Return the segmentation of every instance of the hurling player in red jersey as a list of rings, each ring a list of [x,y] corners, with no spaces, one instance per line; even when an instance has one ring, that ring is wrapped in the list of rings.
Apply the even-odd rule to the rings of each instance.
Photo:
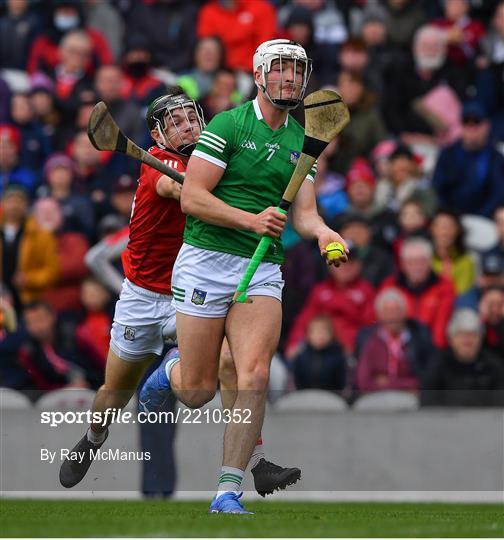
[[[179,205],[181,185],[146,164],[142,165],[129,225],[129,241],[121,256],[125,277],[115,310],[104,381],[96,395],[91,411],[104,414],[107,409],[119,409],[126,406],[155,356],[162,353],[165,341],[176,337],[175,318],[177,313],[172,305],[171,277],[172,269],[183,240],[185,217]],[[178,87],[172,87],[168,94],[153,101],[147,112],[147,123],[156,145],[148,149],[150,153],[178,172],[183,173],[204,125],[203,115],[199,106]],[[93,460],[94,453],[105,442],[111,417],[106,417],[107,422],[93,422],[83,437],[72,450],[85,458],[80,461],[64,460],[60,470],[60,482],[65,488],[73,487],[83,479]],[[300,475],[299,469],[286,469],[265,460],[260,437],[251,460],[256,488],[261,495],[285,488],[292,476],[296,481]],[[226,340],[224,340],[219,371],[223,404],[226,409],[232,409],[236,390],[236,371]]]
[[[179,205],[181,186],[167,176],[142,163],[130,220],[128,245],[121,256],[125,275],[119,299],[116,304],[105,374],[105,381],[98,391],[91,411],[104,414],[107,409],[118,409],[126,406],[155,356],[162,353],[165,339],[175,336],[175,311],[171,305],[171,271],[182,241],[185,219]],[[156,99],[147,110],[147,123],[155,143],[148,152],[168,164],[172,168],[182,173],[204,125],[203,117],[200,107],[183,93],[180,88],[174,87],[168,94]],[[100,448],[108,435],[108,427],[100,422],[93,422],[74,450],[83,451],[86,458],[80,463],[66,459],[60,468],[60,482],[65,487],[72,487],[82,480],[91,464],[93,455],[90,451]]]

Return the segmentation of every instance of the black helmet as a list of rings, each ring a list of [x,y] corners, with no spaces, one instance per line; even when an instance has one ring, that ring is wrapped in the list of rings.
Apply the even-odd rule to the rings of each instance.
[[[201,108],[197,103],[186,95],[180,87],[171,87],[166,95],[157,98],[149,105],[146,116],[146,119],[149,130],[157,129],[162,138],[162,142],[156,141],[156,144],[163,149],[169,147],[176,152],[186,156],[190,155],[197,141],[199,134],[193,134],[193,141],[189,143],[184,143],[182,137],[177,128],[177,133],[180,144],[175,144],[168,139],[167,134],[169,126],[168,122],[177,127],[171,116],[171,112],[177,109],[182,109],[188,119],[188,109],[194,112],[196,116],[195,120],[199,126],[200,133],[205,126],[203,115]],[[194,124],[194,118],[189,124]]]

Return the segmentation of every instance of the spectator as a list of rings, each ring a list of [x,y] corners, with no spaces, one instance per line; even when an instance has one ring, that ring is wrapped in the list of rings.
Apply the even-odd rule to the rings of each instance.
[[[479,285],[482,290],[493,286],[504,287],[504,257],[501,253],[490,251],[482,255],[481,260],[481,274],[479,278]]]
[[[342,45],[339,60],[342,71],[350,72],[358,75],[372,94],[375,99],[382,90],[382,70],[383,66],[379,62],[375,64],[371,63],[370,53],[366,44],[362,38],[351,38]]]
[[[92,77],[96,68],[101,65],[111,63],[113,59],[107,41],[101,33],[91,28],[84,28],[84,20],[80,1],[53,0],[48,10],[49,22],[49,28],[47,32],[40,35],[33,41],[28,58],[27,71],[31,74],[39,71],[52,72],[60,62],[61,50],[61,42],[70,32],[81,31],[88,37],[90,44],[90,52],[86,54],[84,68],[87,74]]]
[[[361,76],[361,79],[367,82],[365,74],[369,64],[369,57],[366,45],[361,38],[351,38],[341,45],[339,58],[339,62],[341,70],[357,74]]]
[[[233,70],[252,72],[252,57],[259,43],[275,38],[276,33],[276,15],[275,8],[268,2],[264,0],[256,0],[252,2],[246,2],[242,0],[230,0],[223,2],[212,0],[201,8],[198,15],[197,30],[198,38],[217,35],[224,45],[226,66]]]
[[[119,215],[123,220],[125,225],[128,223],[132,212],[132,207],[138,183],[131,175],[124,174],[119,177],[112,187],[111,204],[115,214]]]
[[[11,124],[0,124],[0,196],[4,196],[7,186],[11,184],[21,185],[30,195],[34,192],[37,185],[37,177],[35,173],[23,165],[20,159],[21,147],[21,135],[18,128]]]
[[[487,35],[483,37],[481,45],[483,52],[490,63],[495,65],[504,64],[504,1],[500,0],[497,4],[492,21],[492,25]]]
[[[291,361],[296,386],[297,390],[310,389],[319,389],[331,391],[339,391],[344,389],[346,382],[346,360],[343,350],[334,337],[332,321],[330,317],[323,315],[315,317],[309,322],[306,333],[306,343],[304,347]]]
[[[105,367],[109,347],[110,335],[110,330],[112,323],[112,319],[107,310],[108,305],[110,301],[110,294],[104,286],[95,278],[89,277],[82,282],[81,291],[81,299],[85,312],[84,318],[77,327],[76,334],[77,341],[81,349],[87,353],[86,356],[102,373]]]
[[[57,200],[61,208],[63,215],[63,221],[62,228],[65,230],[73,230],[84,234],[89,238],[93,238],[95,227],[93,209],[89,199],[85,196],[74,193],[74,177],[76,173],[76,167],[72,159],[64,153],[55,153],[50,156],[45,165],[43,170],[46,183],[39,191],[40,196],[51,196]]]
[[[52,234],[41,229],[32,217],[28,217],[28,196],[25,189],[21,186],[14,184],[8,187],[4,194],[3,201],[3,221],[1,226],[0,249],[2,256],[2,274],[5,285],[13,292],[15,306],[18,313],[21,305],[42,298],[47,288],[56,282],[59,272],[55,239]]]
[[[85,262],[93,276],[118,297],[122,289],[124,278],[124,273],[121,264],[121,255],[126,248],[129,240],[129,226],[127,225],[121,228],[116,229],[101,237],[100,241],[96,244],[86,253]],[[114,215],[109,215],[104,218],[103,222],[118,217]]]
[[[432,182],[442,204],[455,208],[462,213],[468,213],[491,217],[496,209],[504,200],[504,156],[496,150],[489,140],[490,124],[486,113],[482,105],[477,102],[469,102],[464,105],[462,117],[462,136],[460,140],[441,151],[436,166]]]
[[[328,269],[329,275],[326,280],[315,285],[311,291],[303,308],[296,318],[290,332],[286,347],[286,354],[288,358],[293,357],[299,350],[305,337],[309,322],[317,315],[326,315],[330,317],[333,323],[334,333],[338,342],[342,345],[346,354],[351,354],[354,348],[356,335],[360,327],[372,323],[374,317],[373,312],[373,304],[375,292],[371,284],[364,280],[362,276],[363,264],[357,249],[353,249],[350,253],[349,261],[337,269],[331,265]]]
[[[90,100],[86,98],[85,100],[80,102],[77,109],[75,123],[70,133],[69,131],[69,138],[74,136],[77,132],[81,131],[86,130],[94,107],[96,103],[94,99]]]
[[[193,63],[194,67],[186,73],[181,75],[176,81],[192,99],[198,100],[206,97],[210,92],[217,72],[224,67],[224,47],[219,37],[215,36],[207,36],[199,39],[196,44]]]
[[[132,101],[123,99],[123,94],[124,82],[122,70],[117,66],[109,65],[100,67],[96,72],[95,81],[95,86],[99,99],[103,100],[107,105],[113,117],[125,135],[138,144],[142,144],[145,134],[145,130],[144,123],[139,106]]]
[[[393,288],[385,288],[377,296],[375,302],[375,311],[378,323],[373,326],[363,329],[358,338],[357,389],[362,393],[390,390],[418,391],[420,384],[420,378],[433,351],[432,340],[428,328],[416,320],[407,318],[407,301],[404,295],[400,290]]]
[[[388,176],[380,179],[376,188],[375,201],[378,207],[383,209],[388,208],[396,212],[407,199],[414,198],[420,201],[428,215],[433,215],[436,205],[436,198],[435,194],[426,181],[421,175],[421,171],[418,158],[413,153],[408,146],[402,144],[397,146],[389,157]]]
[[[20,363],[31,378],[31,389],[35,389],[34,398],[42,393],[64,387],[82,388],[88,386],[82,369],[77,365],[75,349],[66,346],[58,338],[58,328],[55,314],[48,304],[39,300],[26,305],[23,312],[27,332],[29,337],[20,352],[19,359]]]
[[[129,38],[127,44],[122,61],[123,71],[123,97],[133,102],[142,109],[147,107],[153,100],[165,93],[165,86],[153,72],[152,65],[152,54],[149,48],[147,37],[137,37],[135,38]]]
[[[420,26],[425,23],[426,16],[415,0],[386,0],[387,20],[387,29],[390,41],[393,46],[406,50],[410,47],[414,35]]]
[[[479,311],[484,327],[484,344],[486,348],[490,350],[498,357],[504,360],[504,289],[497,287],[489,287],[483,293],[479,305]]]
[[[337,72],[337,62],[336,57],[324,54],[324,48],[319,44],[315,42],[313,16],[313,12],[307,7],[301,5],[299,6],[294,6],[285,24],[286,37],[300,44],[305,50],[308,56],[312,61],[314,71],[308,83],[306,94],[318,89],[320,84],[325,84],[332,83]]]
[[[422,384],[421,401],[423,405],[438,406],[502,406],[504,402],[504,364],[490,352],[482,348],[483,338],[482,324],[476,312],[466,309],[461,309],[456,311],[450,321],[448,332],[449,347],[435,355],[432,364],[426,373]]]
[[[356,158],[348,171],[346,177],[346,188],[350,204],[348,210],[353,213],[358,213],[366,217],[370,218],[378,213],[378,209],[374,202],[375,196],[376,181],[375,176],[367,161],[363,158]]]
[[[56,109],[54,90],[54,84],[50,77],[43,73],[35,73],[30,78],[30,103],[33,114],[34,120],[40,124],[43,133],[49,140],[52,147],[54,148],[59,139],[57,131],[60,121],[60,116]]]
[[[45,291],[44,298],[52,307],[56,314],[72,312],[76,312],[81,308],[80,299],[80,284],[82,280],[88,273],[84,258],[89,246],[87,239],[82,233],[74,231],[69,228],[65,229],[63,212],[57,199],[48,197],[37,200],[32,211],[36,222],[41,229],[54,235],[56,239],[59,271],[58,278],[54,285]]]
[[[12,96],[11,103],[11,117],[14,123],[19,129],[21,136],[21,145],[20,162],[25,166],[35,171],[40,170],[51,150],[51,145],[50,140],[43,131],[42,127],[36,119],[34,113],[29,95],[24,93],[16,93]]]
[[[494,213],[494,221],[496,225],[499,239],[498,244],[494,249],[499,249],[502,254],[504,254],[504,202],[499,205],[496,209]]]
[[[445,30],[447,34],[448,50],[448,58],[453,62],[460,65],[466,65],[474,59],[479,43],[485,32],[484,26],[478,21],[469,18],[469,0],[445,0],[444,5],[444,18],[436,20],[432,23],[436,26]]]
[[[373,148],[385,137],[385,127],[379,111],[375,108],[375,98],[365,86],[361,75],[348,71],[342,71],[338,77],[337,84],[338,89],[349,108],[352,120],[339,137],[339,146],[336,158],[330,163],[333,169],[343,172],[348,171],[352,161],[359,156],[369,157]]]
[[[399,211],[399,224],[401,228],[401,232],[404,237],[421,236],[424,234],[428,234],[427,232],[429,220],[424,208],[422,204],[414,197],[403,202]]]
[[[192,53],[196,40],[196,23],[198,16],[199,2],[192,0],[163,0],[158,2],[134,2],[126,15],[126,25],[129,39],[136,39],[140,37],[148,37],[148,45],[153,55],[153,65],[162,66],[174,73],[178,73],[190,68],[191,64]]]
[[[379,287],[385,278],[391,275],[394,271],[394,264],[388,252],[381,246],[373,241],[373,233],[369,221],[364,217],[357,215],[348,214],[343,217],[338,229],[345,240],[357,248],[359,252],[359,257],[363,263],[362,277],[375,287]]]
[[[37,14],[30,9],[30,3],[26,0],[8,0],[6,3],[7,13],[0,18],[0,66],[5,69],[25,70],[29,51],[33,41],[41,29],[41,21]]]
[[[477,285],[463,295],[457,297],[456,308],[469,308],[477,311],[479,302],[484,291],[488,288],[497,287],[504,288],[504,255],[498,251],[490,250],[481,256],[480,274],[477,280]]]
[[[335,62],[338,57],[339,47],[348,39],[348,31],[343,14],[339,8],[340,2],[336,2],[332,0],[295,0],[288,2],[279,10],[279,21],[284,28],[292,12],[301,7],[305,8],[311,11],[314,28],[314,37],[315,43],[318,47],[327,67],[323,70],[334,70],[336,66]]]
[[[105,37],[111,53],[112,59],[118,61],[121,55],[125,30],[123,20],[117,9],[112,2],[97,0],[85,0],[84,7],[86,26],[91,28],[100,33]]]
[[[430,228],[434,250],[433,268],[436,273],[452,280],[455,286],[456,294],[464,294],[475,285],[476,275],[476,270],[475,261],[466,249],[464,240],[465,236],[464,228],[459,215],[455,212],[448,209],[444,209],[437,212],[432,221]]]
[[[241,101],[241,97],[237,89],[237,82],[236,75],[232,70],[226,69],[221,69],[216,74],[210,92],[205,99],[201,100],[201,104],[206,120],[210,120],[214,116],[220,112],[231,109],[238,105]]]
[[[389,160],[392,153],[396,150],[398,143],[393,139],[384,139],[374,147],[371,153],[370,162],[376,174],[379,178],[388,176],[390,167],[389,164]]]
[[[484,253],[485,257],[490,258],[489,260],[501,261],[501,267],[504,268],[504,202],[498,206],[495,211],[493,217],[494,222],[496,226],[498,234],[498,243],[494,247]],[[493,266],[498,267],[499,265],[496,261]]]
[[[446,328],[450,317],[455,297],[455,290],[452,282],[444,277],[436,275],[431,269],[433,253],[432,246],[427,240],[420,238],[410,238],[403,243],[400,253],[400,267],[397,275],[386,279],[381,288],[396,287],[405,295],[408,303],[408,317],[416,320],[428,326],[432,334],[434,344],[438,347],[446,346]]]
[[[86,131],[82,130],[76,134],[69,148],[69,152],[74,161],[76,173],[75,181],[76,191],[79,193],[84,193],[90,196],[95,210],[95,217],[101,218],[109,208],[108,203],[108,197],[113,180],[121,175],[128,172],[127,165],[123,156],[116,156],[111,152],[101,152],[94,148],[89,139]]]
[[[401,206],[398,218],[399,229],[398,234],[393,243],[394,261],[398,266],[400,261],[400,251],[405,240],[414,237],[423,237],[430,240],[429,227],[428,229],[429,220],[424,208],[420,201],[414,198],[404,200]]]
[[[390,65],[385,74],[385,85],[383,99],[383,113],[389,130],[397,135],[405,133],[409,134],[410,143],[421,141],[432,142],[434,131],[432,124],[414,108],[419,99],[427,97],[430,93],[441,88],[448,91],[454,91],[459,100],[465,100],[469,83],[469,73],[446,62],[447,56],[447,46],[444,32],[438,28],[430,26],[424,26],[416,32],[413,48],[413,62],[406,58],[401,61],[397,61]]]
[[[387,245],[395,238],[397,228],[395,214],[388,209],[383,210],[376,205],[375,198],[376,183],[374,173],[365,159],[361,158],[356,158],[353,162],[346,176],[346,188],[349,201],[349,205],[347,209],[347,213],[359,215],[369,220],[374,234],[375,240],[380,243]],[[338,219],[336,217],[334,226],[337,230],[338,225]]]
[[[389,41],[386,22],[387,20],[385,13],[375,12],[364,13],[360,35],[367,49],[369,58],[367,70],[367,78],[370,88],[376,95],[381,107],[382,104],[382,98],[384,90],[384,77],[387,70],[392,64],[400,59],[401,53],[396,51]]]
[[[345,178],[336,173],[329,168],[329,160],[332,154],[336,151],[337,145],[337,141],[333,139],[327,146],[317,160],[317,169],[315,182],[316,198],[319,209],[325,220],[329,221],[346,210],[349,204],[348,198],[344,189],[345,183]]]
[[[82,100],[93,98],[94,94],[92,90],[92,80],[87,74],[85,69],[92,52],[92,43],[88,35],[83,30],[75,30],[67,33],[62,39],[58,48],[59,60],[51,71],[47,71],[55,83],[55,90],[56,104],[61,116],[61,120],[67,128],[73,125],[77,109]]]
[[[481,69],[482,80],[478,88],[478,96],[482,102],[489,104],[489,111],[499,111],[495,119],[494,130],[501,140],[504,136],[504,127],[502,126],[504,115],[504,87],[501,83],[504,79],[504,1],[500,0],[496,5],[490,28],[488,33],[481,41],[482,56],[477,59],[477,66]]]
[[[21,389],[29,386],[29,378],[25,371],[19,366],[18,361],[19,352],[26,339],[26,333],[24,327],[21,322],[17,320],[12,296],[5,286],[0,283],[0,356],[1,360],[0,365],[0,386],[16,389]]]
[[[0,334],[14,332],[18,329],[18,323],[17,316],[14,308],[12,295],[2,282],[0,285]]]

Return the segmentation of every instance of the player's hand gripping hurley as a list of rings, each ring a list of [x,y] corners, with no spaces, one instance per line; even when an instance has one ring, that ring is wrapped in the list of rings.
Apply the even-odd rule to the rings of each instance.
[[[304,99],[305,117],[305,133],[302,151],[299,157],[294,171],[278,206],[277,210],[286,214],[303,182],[318,157],[328,144],[332,140],[339,134],[348,123],[350,118],[348,108],[338,93],[331,90],[320,90],[311,94]],[[250,302],[246,293],[249,284],[258,267],[273,241],[271,237],[263,236],[234,294],[233,301],[241,303]]]
[[[184,180],[184,176],[176,171],[169,167],[163,162],[136,145],[134,142],[124,135],[114,120],[106,104],[102,100],[95,105],[89,119],[87,131],[89,139],[95,148],[99,150],[108,150],[121,152],[133,158],[141,161],[161,172],[175,181],[182,184]]]

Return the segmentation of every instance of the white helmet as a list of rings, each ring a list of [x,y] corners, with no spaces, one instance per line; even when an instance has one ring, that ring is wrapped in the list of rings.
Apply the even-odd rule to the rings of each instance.
[[[263,91],[273,105],[283,109],[292,109],[298,106],[303,99],[306,88],[312,69],[312,62],[307,56],[303,47],[297,43],[293,41],[285,39],[275,39],[264,42],[260,45],[255,52],[253,58],[253,71],[262,70],[263,84],[261,84],[256,81],[256,85]],[[266,75],[271,69],[272,62],[279,59],[281,68],[283,59],[294,61],[294,71],[295,73],[298,61],[303,67],[303,77],[298,98],[291,96],[287,99],[283,98],[281,94],[278,98],[271,97],[268,91],[266,81]]]

